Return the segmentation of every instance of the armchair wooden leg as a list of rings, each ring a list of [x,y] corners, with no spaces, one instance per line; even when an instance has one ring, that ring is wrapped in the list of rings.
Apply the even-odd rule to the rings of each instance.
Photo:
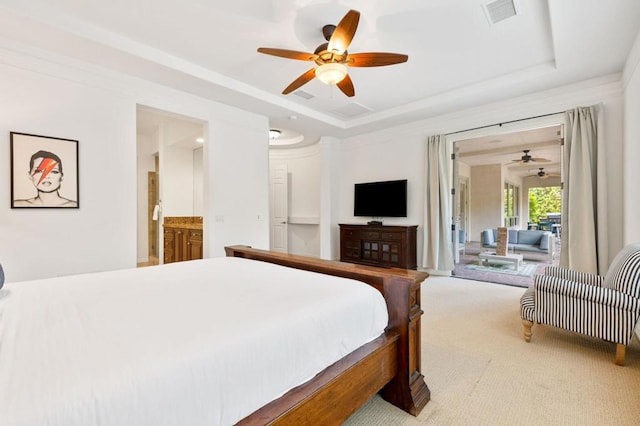
[[[534,323],[531,321],[523,319],[522,321],[523,325],[523,332],[524,338],[526,342],[530,342],[531,341],[532,331],[532,327]]]
[[[620,344],[616,344],[616,349],[615,364],[620,366],[624,366],[625,364],[626,349],[626,345]]]

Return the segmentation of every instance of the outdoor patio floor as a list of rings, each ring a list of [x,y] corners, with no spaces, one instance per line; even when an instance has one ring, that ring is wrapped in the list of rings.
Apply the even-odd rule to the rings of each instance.
[[[452,275],[458,278],[463,278],[509,285],[521,287],[527,287],[533,283],[534,275],[543,273],[546,266],[554,265],[558,265],[560,254],[560,240],[556,238],[556,252],[552,262],[547,255],[539,253],[517,252],[522,254],[524,263],[535,264],[537,267],[533,275],[529,276],[493,271],[476,270],[465,267],[470,264],[475,265],[479,262],[478,254],[487,250],[481,247],[480,242],[467,242],[465,245],[465,254],[460,256],[460,261],[456,266]]]

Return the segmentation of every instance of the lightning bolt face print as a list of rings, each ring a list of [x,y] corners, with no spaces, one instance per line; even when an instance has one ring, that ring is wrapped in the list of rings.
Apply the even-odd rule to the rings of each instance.
[[[43,172],[38,182],[38,186],[42,182],[55,167],[58,166],[58,162],[50,158],[44,158],[38,166],[33,173],[34,177],[36,173]]]
[[[66,198],[65,193],[60,194],[61,186],[63,179],[63,165],[62,161],[58,155],[52,152],[43,150],[38,150],[29,157],[29,168],[23,176],[28,178],[35,188],[36,192],[35,196],[27,197],[17,197],[12,200],[12,208],[17,207],[61,207],[78,208],[78,204],[77,200]],[[76,185],[76,197],[77,195],[77,181],[75,181]]]

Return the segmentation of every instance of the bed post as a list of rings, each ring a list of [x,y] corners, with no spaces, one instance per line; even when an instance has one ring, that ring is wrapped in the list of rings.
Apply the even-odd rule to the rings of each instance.
[[[421,372],[421,316],[423,312],[421,308],[420,285],[428,277],[427,273],[418,271],[392,268],[388,269],[305,257],[254,249],[244,246],[225,247],[227,256],[247,258],[331,275],[354,279],[364,282],[378,289],[384,296],[389,314],[389,324],[387,329],[399,334],[397,356],[397,374],[384,387],[380,393],[385,400],[413,415],[417,416],[430,399],[430,391]]]
[[[407,277],[388,276],[383,280],[384,289],[383,293],[389,308],[389,328],[399,333],[398,357],[399,361],[398,372],[395,378],[384,387],[381,393],[384,399],[401,408],[411,414],[417,416],[430,399],[430,391],[421,372],[421,317],[423,313],[420,304],[420,284],[429,275],[413,271]]]

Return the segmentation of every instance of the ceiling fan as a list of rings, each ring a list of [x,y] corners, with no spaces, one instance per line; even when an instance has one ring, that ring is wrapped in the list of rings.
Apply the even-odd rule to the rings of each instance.
[[[542,179],[546,179],[550,177],[560,177],[560,175],[556,173],[549,173],[545,171],[544,172],[544,168],[539,168],[539,170],[535,175],[531,175],[527,177],[532,177],[536,176]]]
[[[529,153],[530,150],[523,150],[524,154],[520,159],[517,159],[511,161],[513,162],[520,163],[541,162],[550,162],[551,160],[543,158],[536,157],[532,157]]]
[[[317,47],[313,54],[298,51],[275,48],[257,48],[258,53],[266,54],[291,59],[315,62],[318,66],[310,69],[301,75],[283,90],[282,94],[289,94],[316,77],[327,85],[335,84],[346,96],[351,97],[355,95],[353,83],[347,71],[347,66],[356,67],[373,67],[391,65],[406,62],[409,56],[403,54],[380,52],[356,53],[349,54],[347,50],[355,34],[361,14],[355,10],[349,10],[337,25],[325,25],[322,30],[326,42]]]

